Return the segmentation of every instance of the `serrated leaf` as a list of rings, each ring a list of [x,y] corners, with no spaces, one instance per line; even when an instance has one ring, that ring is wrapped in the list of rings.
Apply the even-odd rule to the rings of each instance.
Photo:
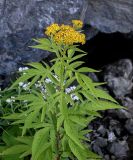
[[[25,144],[31,146],[33,141],[33,137],[29,136],[23,136],[25,137],[19,136],[16,138],[15,138],[17,141]]]
[[[73,70],[74,69],[75,69],[80,66],[84,63],[86,62],[81,61],[77,61],[72,63],[69,65],[69,68]]]
[[[72,62],[86,55],[87,54],[81,54],[77,55],[71,58],[72,59],[68,62]]]
[[[32,160],[37,160],[37,159],[41,153],[39,153],[39,150],[44,151],[48,148],[50,144],[48,142],[49,135],[50,127],[46,127],[46,128],[41,129],[38,131],[36,133],[34,137],[34,138],[32,146]],[[46,145],[45,146],[44,148],[44,143],[45,144],[48,144]]]
[[[34,74],[32,73],[30,74],[25,74],[23,75],[14,82],[9,89],[9,90],[12,89],[21,82],[24,82],[28,80],[34,76]]]
[[[56,93],[56,89],[55,89],[53,84],[49,83],[45,83],[45,86],[47,91],[49,95],[54,95],[52,94]]]
[[[31,155],[31,149],[30,149],[26,151],[19,156],[19,158],[23,158],[28,156]]]
[[[17,120],[20,115],[20,113],[14,113],[6,116],[0,117],[3,119],[9,119],[13,120],[14,119],[15,120],[16,118]]]
[[[86,156],[81,152],[83,151],[79,148],[80,147],[76,145],[73,141],[69,139],[69,145],[72,152],[75,156],[77,158],[79,159],[77,160],[86,160]]]
[[[112,102],[101,100],[96,100],[96,103],[92,102],[90,102],[86,103],[84,107],[88,110],[93,111],[107,110],[110,109],[120,109],[124,108],[122,109],[126,108],[124,107]]]
[[[75,128],[74,128],[70,125],[73,123],[69,120],[65,120],[64,123],[64,128],[66,133],[69,137],[69,138],[75,142],[80,148],[84,149],[83,145],[82,144],[79,139],[78,134],[77,132],[76,134]]]
[[[61,116],[60,115],[58,119],[57,117],[57,130],[58,132],[63,123],[64,119],[62,115]]]
[[[112,101],[113,102],[118,103],[115,99],[110,96],[107,92],[101,89],[96,88],[95,91],[96,98],[97,97],[101,98]]]
[[[22,136],[25,134],[27,129],[31,127],[31,125],[34,121],[36,117],[39,112],[40,109],[37,108],[36,110],[32,112],[25,118],[24,125],[22,128]]]
[[[69,119],[73,122],[80,125],[84,127],[86,127],[86,125],[90,123],[94,118],[93,116],[85,117],[86,116],[76,115],[69,115]]]
[[[34,157],[32,155],[32,160],[42,160],[38,157],[40,157],[42,153],[46,151],[51,145],[50,143],[45,143],[44,142],[43,147],[40,148]],[[44,157],[43,156],[43,158],[44,158]],[[52,159],[51,158],[51,160],[52,160]]]
[[[67,54],[68,52],[68,57],[72,58],[75,52],[75,48],[72,48],[68,49]]]
[[[31,39],[34,41],[42,44],[48,46],[52,45],[51,44],[50,40],[46,38],[38,38],[36,39]]]
[[[15,145],[13,146],[12,146],[8,148],[2,152],[2,155],[6,155],[17,154],[22,153],[29,149],[29,146],[27,145]]]
[[[126,108],[118,104],[111,102],[102,100],[98,100],[99,109],[97,110],[101,110],[114,109],[123,109]]]
[[[77,70],[79,72],[84,72],[82,73],[87,72],[100,72],[96,70],[91,68],[86,67],[82,67]]]
[[[38,44],[40,45],[30,46],[29,47],[38,49],[47,50],[45,51],[56,52],[51,48],[49,47],[51,46],[42,45],[44,44]]]
[[[42,109],[41,116],[41,122],[43,122],[45,118],[47,107],[45,104]]]
[[[66,88],[70,86],[74,81],[76,78],[75,76],[67,80],[65,85],[64,88]]]
[[[75,48],[75,51],[81,52],[86,54],[88,53],[78,48]]]
[[[91,93],[92,91],[93,96],[96,97],[95,93],[95,89],[93,85],[93,83],[91,79],[92,78],[90,78],[87,76],[83,74],[79,74],[79,75],[84,83],[85,83],[86,87],[84,87],[84,89],[88,88],[90,91]]]
[[[68,149],[68,139],[66,135],[64,133],[64,135],[61,141],[63,151],[69,150]]]
[[[87,160],[88,159],[93,160],[96,159],[94,160],[98,159],[102,159],[102,158],[88,149],[86,148],[82,149],[78,148],[80,147],[78,146],[71,140],[69,140],[69,145],[71,149],[71,150],[77,159],[78,157],[78,160]]]

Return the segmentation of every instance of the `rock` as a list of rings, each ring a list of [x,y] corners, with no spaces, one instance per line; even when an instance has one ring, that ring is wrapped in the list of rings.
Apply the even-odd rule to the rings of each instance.
[[[109,148],[109,152],[111,153],[118,158],[121,158],[122,160],[123,157],[127,157],[127,153],[129,149],[128,145],[126,141],[118,141],[120,142],[115,142],[111,144]]]
[[[107,139],[101,138],[103,137],[98,137],[95,141],[94,143],[98,146],[100,147],[104,147],[107,146]]]
[[[108,132],[108,141],[111,142],[115,141],[116,140],[116,136],[115,136],[114,132]]]
[[[27,46],[33,45],[32,38],[44,37],[44,28],[52,23],[56,22],[57,23],[64,23],[68,24],[70,23],[72,19],[80,19],[84,4],[84,0],[67,0],[69,1],[61,0],[63,1],[57,0],[46,1],[40,0],[28,0],[24,1],[12,0],[13,1],[0,0],[0,40],[1,38],[0,45],[0,75],[8,75],[17,70],[18,66],[18,65],[22,65],[24,63],[35,61],[39,61],[47,57],[49,54],[48,52],[42,51],[35,49],[30,48]],[[89,28],[91,29],[91,25]]]
[[[126,121],[125,127],[130,134],[133,134],[133,119],[130,119]]]
[[[97,130],[99,134],[100,133],[102,136],[106,136],[105,135],[107,131],[107,129],[102,125],[101,124]]]
[[[103,32],[109,33],[118,31],[121,32],[126,33],[132,31],[133,31],[133,10],[133,1],[131,0],[126,1],[124,0],[116,0],[118,1],[112,0],[87,0],[88,4],[88,9],[87,7],[86,15],[85,19],[87,23],[88,23],[92,26]]]
[[[107,66],[104,73],[104,79],[107,83],[107,84],[109,87],[113,92],[118,99],[118,97],[120,98],[125,96],[126,95],[131,93],[132,91],[132,85],[133,87],[132,78],[133,68],[131,60],[127,59],[123,59],[119,61],[114,64],[110,65]]]
[[[128,113],[132,116],[128,118],[133,118],[133,99],[132,99],[129,97],[124,97],[122,100],[123,107],[124,106],[128,108]],[[126,110],[126,112],[127,112],[127,111]]]

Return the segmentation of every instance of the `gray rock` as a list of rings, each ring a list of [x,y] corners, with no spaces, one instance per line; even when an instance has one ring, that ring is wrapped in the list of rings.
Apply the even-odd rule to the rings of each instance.
[[[109,148],[109,152],[111,153],[118,158],[120,158],[127,157],[127,153],[129,149],[128,145],[126,141],[121,141],[119,142],[115,142],[111,144]]]
[[[18,65],[22,65],[24,63],[35,61],[39,61],[47,57],[50,54],[47,52],[29,48],[28,46],[33,45],[32,38],[43,37],[44,37],[44,28],[52,23],[56,22],[57,23],[65,23],[69,24],[70,23],[72,19],[79,19],[81,15],[83,8],[84,4],[84,0],[67,0],[69,1],[61,0],[63,1],[57,0],[53,0],[49,1],[43,0],[19,0],[21,1],[15,0],[0,0],[0,40],[1,38],[0,45],[0,75],[8,75],[17,70]]]
[[[107,146],[107,139],[101,138],[103,137],[98,137],[95,141],[94,143],[98,146],[102,148],[103,147]]]
[[[119,98],[123,97],[127,94],[131,93],[133,85],[132,80],[133,67],[132,64],[131,60],[127,59],[123,59],[119,61],[114,64],[107,66],[104,74],[104,79],[107,83],[107,84],[113,92],[118,99],[119,96]]]
[[[94,27],[103,32],[108,32],[106,33],[119,31],[122,32],[129,32],[133,30],[133,1],[131,0],[125,1],[127,0],[87,0],[88,4],[88,8],[86,12],[86,21]]]
[[[106,136],[105,135],[107,131],[107,129],[102,125],[101,124],[97,130],[99,134],[100,133],[102,136]]]
[[[114,132],[110,131],[112,132],[108,132],[108,141],[111,142],[115,141],[116,140],[116,136],[115,136]]]
[[[126,121],[125,127],[130,134],[133,134],[133,119],[130,119]]]
[[[128,111],[125,112],[127,112],[132,116],[130,117],[129,115],[129,118],[133,118],[133,99],[132,99],[128,97],[124,97],[122,100],[123,107],[124,106],[128,108]]]

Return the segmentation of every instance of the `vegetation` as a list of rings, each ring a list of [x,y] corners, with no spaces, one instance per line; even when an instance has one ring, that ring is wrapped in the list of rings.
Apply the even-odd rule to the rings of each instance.
[[[83,23],[78,20],[72,20],[73,26],[53,24],[46,28],[45,34],[49,37],[45,38],[34,39],[38,44],[32,47],[52,52],[56,55],[55,59],[51,60],[51,66],[44,62],[27,64],[29,68],[25,67],[19,69],[21,76],[13,83],[11,87],[1,91],[0,109],[1,119],[0,123],[3,130],[0,141],[0,155],[2,160],[57,160],[66,160],[70,159],[87,160],[101,159],[101,157],[92,152],[89,146],[89,140],[86,135],[93,131],[87,128],[88,124],[97,117],[101,117],[98,111],[110,109],[116,109],[123,108],[114,99],[99,87],[102,83],[93,82],[85,73],[90,72],[99,72],[91,68],[81,66],[84,62],[77,60],[86,55],[86,53],[78,48],[78,44],[85,44],[85,35],[81,31]]]

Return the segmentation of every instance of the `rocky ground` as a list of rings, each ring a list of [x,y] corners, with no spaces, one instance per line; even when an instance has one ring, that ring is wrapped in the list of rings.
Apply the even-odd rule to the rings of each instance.
[[[123,59],[116,62],[116,63],[105,66],[104,71],[100,74],[102,74],[103,78],[107,83],[107,87],[106,88],[110,93],[115,98],[119,101],[120,104],[124,105],[126,109],[116,110],[109,110],[105,112],[102,112],[103,117],[104,118],[95,120],[92,124],[89,125],[89,128],[93,129],[94,131],[91,136],[92,143],[91,144],[92,149],[99,154],[104,157],[105,160],[129,160],[133,159],[133,127],[133,98],[132,91],[133,85],[132,81],[133,75],[133,65],[130,59]],[[96,79],[97,81],[96,76],[92,76],[95,81]]]

